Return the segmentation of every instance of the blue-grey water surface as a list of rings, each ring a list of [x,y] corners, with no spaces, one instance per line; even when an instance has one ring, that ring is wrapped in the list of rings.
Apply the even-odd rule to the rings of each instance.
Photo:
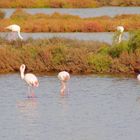
[[[45,39],[45,38],[49,39],[55,37],[61,38],[72,39],[85,40],[90,41],[90,40],[94,41],[98,41],[110,43],[111,44],[113,39],[114,33],[112,32],[105,32],[89,33],[81,33],[83,32],[79,33],[46,33],[48,32],[44,33],[23,33],[22,31],[21,35],[23,36],[24,40],[29,39],[27,38],[40,39]],[[4,32],[0,32],[0,37],[6,37],[7,39],[11,37],[11,33],[9,32],[10,33],[6,32],[8,33]],[[128,39],[128,33],[124,33],[123,38],[122,36],[122,40],[124,40]],[[18,36],[17,37],[18,39]]]
[[[113,17],[114,16],[122,14],[140,14],[140,7],[102,7],[98,8],[24,8],[22,9],[31,14],[33,14],[40,13],[51,14],[55,12],[57,12],[63,14],[68,14],[77,15],[84,18],[90,17],[94,17],[106,15]],[[17,9],[14,8],[0,8],[0,10],[3,10],[6,14],[6,18],[10,17],[12,13]]]
[[[0,138],[3,140],[139,140],[140,136],[139,129],[140,131],[140,84],[135,77],[133,78],[127,78],[104,76],[91,75],[85,76],[71,76],[69,83],[69,94],[63,97],[59,95],[60,83],[56,75],[52,76],[38,76],[40,83],[40,85],[35,91],[37,98],[32,99],[28,99],[26,94],[27,90],[26,84],[20,78],[19,74],[10,74],[6,75],[0,75],[0,113],[1,111],[0,120]]]

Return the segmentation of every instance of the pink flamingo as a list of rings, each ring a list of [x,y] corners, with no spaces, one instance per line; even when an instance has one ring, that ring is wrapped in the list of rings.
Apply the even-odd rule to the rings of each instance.
[[[137,77],[138,81],[140,81],[140,74],[138,74]]]
[[[15,33],[16,31],[18,33],[18,37],[22,40],[23,40],[23,38],[20,33],[20,26],[15,24],[13,24],[11,25],[6,27],[6,29],[8,29]]]
[[[68,72],[64,71],[58,73],[58,78],[61,82],[61,88],[60,92],[63,97],[65,95],[66,85],[67,82],[70,78],[70,74]]]
[[[38,79],[37,78],[34,74],[30,73],[24,74],[25,70],[25,66],[23,63],[20,67],[20,71],[21,79],[25,80],[28,85],[28,89],[29,95],[28,97],[35,97],[35,95],[32,88],[34,87],[38,87],[39,85]]]

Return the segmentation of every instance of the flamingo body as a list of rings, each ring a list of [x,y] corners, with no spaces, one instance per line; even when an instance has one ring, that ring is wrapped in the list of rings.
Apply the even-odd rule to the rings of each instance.
[[[118,31],[122,33],[124,32],[124,27],[122,26],[117,26],[117,31]]]
[[[25,75],[24,79],[28,85],[34,87],[38,87],[39,85],[38,79],[37,78],[34,74],[30,73],[29,73],[25,74]]]
[[[140,74],[139,75],[138,73],[137,78],[140,82]]]
[[[20,26],[15,24],[11,25],[6,27],[6,28],[12,31],[16,31],[14,32],[20,31]]]
[[[21,30],[19,25],[13,24],[11,25],[6,27],[6,29],[8,29],[12,31],[13,32],[17,32],[20,39],[24,39],[23,38],[20,33],[20,29]]]
[[[21,79],[25,80],[25,81],[28,85],[28,86],[32,88],[33,87],[38,87],[39,85],[38,79],[37,78],[34,74],[30,73],[24,74],[25,70],[25,66],[23,63],[20,67],[20,69]],[[34,97],[33,93],[32,94]]]

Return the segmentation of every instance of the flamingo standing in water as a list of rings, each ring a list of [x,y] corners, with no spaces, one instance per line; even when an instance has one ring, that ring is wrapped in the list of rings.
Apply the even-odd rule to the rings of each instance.
[[[64,71],[58,73],[58,78],[61,82],[61,88],[60,92],[63,97],[65,95],[66,85],[67,82],[70,78],[70,74],[68,72]]]
[[[24,74],[25,70],[25,66],[23,63],[20,67],[20,71],[21,79],[25,80],[28,85],[28,89],[29,95],[28,97],[35,97],[35,95],[33,91],[33,87],[38,87],[39,85],[38,79],[37,78],[34,74],[30,73]]]
[[[138,74],[137,77],[138,81],[140,81],[140,74]]]
[[[22,41],[23,39],[23,38],[20,33],[20,26],[15,24],[13,24],[11,25],[6,27],[6,29],[8,29],[15,33],[16,31],[18,35],[18,36]]]
[[[124,27],[122,26],[117,26],[117,30],[119,34],[118,39],[118,43],[120,43],[122,39],[122,35],[124,31]]]

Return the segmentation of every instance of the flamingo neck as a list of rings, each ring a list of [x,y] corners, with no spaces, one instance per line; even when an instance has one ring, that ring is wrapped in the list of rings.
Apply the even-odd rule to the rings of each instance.
[[[121,32],[118,39],[118,43],[120,43],[122,39],[122,34]]]
[[[21,79],[24,79],[25,75],[24,74],[25,69],[21,69],[20,71]]]
[[[66,87],[66,83],[63,81],[60,83],[62,84],[61,87],[61,95],[64,95]]]
[[[20,34],[20,31],[18,31],[18,35],[21,40],[23,40],[23,38]]]

